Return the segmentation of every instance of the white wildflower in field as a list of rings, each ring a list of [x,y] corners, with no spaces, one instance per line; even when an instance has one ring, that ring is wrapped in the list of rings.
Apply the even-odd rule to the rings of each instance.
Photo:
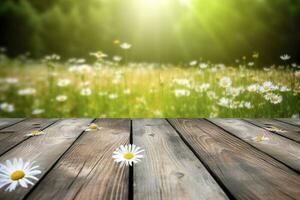
[[[240,95],[243,90],[243,88],[239,87],[236,88],[230,87],[226,89],[227,94],[231,95],[231,96],[235,97],[239,95]]]
[[[255,63],[254,62],[250,62],[249,61],[248,66],[254,66]]]
[[[44,111],[46,110],[37,108],[33,110],[32,113],[34,115],[39,115],[43,113],[44,113]]]
[[[231,86],[232,82],[230,78],[225,76],[221,78],[219,82],[219,85],[224,88],[227,88]]]
[[[275,90],[276,87],[274,86],[272,82],[268,81],[264,82],[262,86],[260,88],[260,92],[264,93],[267,92]]]
[[[195,66],[197,63],[197,61],[195,60],[191,61],[190,61],[189,65],[191,66]]]
[[[68,79],[59,79],[57,82],[57,86],[60,87],[65,87],[67,86],[72,82]]]
[[[81,64],[79,65],[73,65],[68,68],[69,72],[80,73],[78,74],[91,73],[92,71],[92,69],[90,65],[85,64]]]
[[[104,58],[108,57],[108,55],[100,51],[96,52],[91,52],[90,55],[95,57],[95,58],[100,60]]]
[[[128,43],[122,43],[120,46],[121,48],[125,50],[130,49],[132,45]]]
[[[174,79],[174,82],[179,85],[187,87],[190,87],[190,80],[186,79]]]
[[[269,99],[272,104],[278,104],[282,102],[283,98],[281,95],[274,95],[276,94],[272,95],[270,99]]]
[[[65,102],[68,98],[68,96],[64,95],[60,95],[56,96],[56,101],[61,102]]]
[[[108,98],[114,100],[112,99],[117,99],[118,98],[118,94],[114,93],[111,94],[110,95],[109,93]]]
[[[113,153],[112,159],[113,157],[115,161],[115,162],[120,163],[122,164],[119,166],[123,166],[125,164],[127,167],[128,165],[132,166],[133,162],[135,164],[139,162],[144,156],[140,154],[144,151],[144,150],[137,146],[133,144],[128,144],[130,145],[122,145],[117,149]]]
[[[92,94],[92,90],[89,88],[83,88],[80,90],[80,94],[83,96],[90,96]]]
[[[259,88],[259,85],[257,84],[252,84],[247,87],[247,91],[252,92],[257,92]]]
[[[5,83],[10,84],[10,85],[17,84],[19,81],[19,79],[14,77],[8,77],[5,79]]]
[[[200,69],[206,69],[208,66],[208,64],[206,63],[200,63],[199,66]]]
[[[203,84],[195,86],[195,91],[198,92],[204,92],[208,90],[210,86],[210,84],[208,83],[203,83]]]
[[[182,89],[176,89],[174,92],[176,97],[178,97],[189,96],[190,94],[190,90]]]
[[[291,57],[291,56],[287,54],[283,54],[285,55],[281,55],[280,58],[281,60],[286,61],[292,58]]]
[[[240,101],[240,106],[241,108],[245,108],[249,109],[253,108],[253,104],[252,106],[251,102],[246,101],[242,101],[241,103]]]
[[[15,108],[13,104],[8,103],[4,102],[5,103],[1,103],[0,106],[0,110],[5,111],[3,112],[8,112],[9,113],[14,112]]]
[[[299,118],[299,114],[294,114],[291,116],[292,117],[290,118],[297,119]]]
[[[127,95],[131,93],[131,90],[129,89],[125,89],[124,88],[123,93]]]
[[[232,101],[230,99],[223,97],[219,99],[218,104],[219,105],[223,107],[229,107]]]
[[[286,86],[281,86],[279,90],[282,92],[288,92],[292,90]]]
[[[39,169],[38,171],[39,166],[35,165],[34,167],[34,162],[25,162],[20,158],[18,159],[14,158],[13,161],[8,160],[7,159],[5,164],[0,164],[0,188],[7,186],[5,190],[10,192],[16,189],[19,185],[24,188],[28,188],[28,185],[34,185],[31,181],[30,179],[37,181],[36,175],[43,173]]]
[[[53,55],[46,55],[44,59],[47,61],[56,61],[60,60],[60,56],[56,54],[51,54]]]
[[[26,89],[21,89],[17,91],[18,95],[22,96],[26,96],[33,95],[37,92],[36,91],[34,88],[24,88]]]
[[[208,98],[212,100],[214,100],[218,99],[218,98],[217,94],[213,91],[208,91],[207,94]]]
[[[113,60],[116,62],[120,62],[122,59],[122,57],[118,56],[113,56]]]

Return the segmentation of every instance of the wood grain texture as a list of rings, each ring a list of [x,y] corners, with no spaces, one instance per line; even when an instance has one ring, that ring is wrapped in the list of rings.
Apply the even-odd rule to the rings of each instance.
[[[27,199],[36,200],[50,200],[82,199],[86,200],[119,199],[127,199],[128,195],[129,171],[125,166],[121,168],[118,164],[113,162],[112,155],[113,151],[123,144],[128,144],[130,136],[130,120],[125,120],[110,119],[106,120],[98,120],[95,122],[101,129],[96,131],[86,132],[79,138],[34,190]]]
[[[294,141],[288,139],[277,134],[272,133],[249,123],[241,120],[235,119],[210,119],[210,121],[224,129],[237,137],[250,144],[273,157],[289,166],[300,173],[300,144]],[[262,134],[269,138],[269,141],[256,142],[253,138],[256,136]]]
[[[300,119],[294,118],[296,119],[292,118],[280,118],[277,120],[282,121],[286,123],[300,127]]]
[[[251,199],[255,200],[260,199],[279,200],[294,199],[298,199],[300,195],[300,178],[298,174],[284,165],[239,139],[222,130],[206,120],[184,119],[171,119],[170,121],[177,130],[181,133],[183,138],[190,144],[197,154],[213,173],[225,186],[236,199]]]
[[[145,157],[141,162],[134,166],[134,199],[140,200],[149,199],[157,200],[162,199],[168,199],[172,200],[179,199],[193,199],[197,200],[204,199],[211,199],[215,200],[220,199],[227,199],[227,197],[220,187],[197,158],[188,147],[187,147],[179,136],[166,120],[160,119],[152,119],[150,120],[133,120],[133,143],[145,149],[144,153]]]
[[[40,136],[32,137],[26,140],[0,157],[0,163],[2,163],[6,160],[10,160],[14,158],[21,158],[25,161],[35,161],[39,168],[43,173],[37,176],[40,180],[53,165],[73,143],[83,131],[82,127],[87,125],[93,120],[89,119],[65,119],[67,120],[62,120],[56,123],[45,130],[46,134]],[[15,191],[11,192],[4,192],[4,190],[0,190],[0,199],[6,199],[10,200],[23,199],[26,194],[29,193],[33,186],[27,188],[18,187]]]
[[[0,118],[0,130],[7,127],[19,122],[25,119],[21,118]],[[0,133],[1,135],[1,130]]]
[[[260,127],[264,128],[272,126],[274,126],[283,130],[287,132],[281,132],[275,133],[285,137],[291,139],[295,141],[300,142],[300,127],[297,127],[286,123],[271,119],[243,119],[245,120]]]
[[[33,130],[42,130],[47,127],[59,120],[57,119],[28,119],[26,120],[21,122],[14,125],[1,130],[0,137],[0,144],[1,142],[0,149],[0,155],[1,155],[13,147],[25,140],[30,138],[23,136],[28,133],[29,133]]]

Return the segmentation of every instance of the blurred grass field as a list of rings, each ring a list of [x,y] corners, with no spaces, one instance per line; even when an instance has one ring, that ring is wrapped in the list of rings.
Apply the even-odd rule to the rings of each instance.
[[[300,84],[299,71],[300,66],[283,61],[281,66],[257,66],[255,59],[241,59],[231,66],[195,61],[179,65],[147,63],[122,63],[105,59],[100,59],[91,64],[86,64],[83,59],[71,59],[67,61],[59,61],[57,56],[49,56],[42,60],[34,60],[24,57],[16,59],[10,59],[2,54],[0,64],[0,117],[128,117],[132,118],[147,117],[168,117],[172,118],[179,117],[299,117],[300,111]]]

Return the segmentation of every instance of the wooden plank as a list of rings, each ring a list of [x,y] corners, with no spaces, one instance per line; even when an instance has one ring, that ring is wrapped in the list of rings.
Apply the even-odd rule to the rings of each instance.
[[[0,118],[0,130],[7,127],[19,122],[25,119],[21,118]],[[1,135],[1,130],[0,133]]]
[[[285,131],[287,132],[275,132],[278,134],[293,140],[299,142],[300,142],[300,128],[286,123],[271,119],[244,119],[247,121],[260,127],[265,128],[272,126],[279,128]]]
[[[284,165],[246,143],[224,131],[206,120],[186,119],[171,119],[170,121],[175,128],[180,132],[182,136],[191,146],[200,159],[203,161],[212,172],[224,185],[236,199],[274,199],[278,200],[295,199],[299,198],[300,194],[300,178],[298,174]]]
[[[82,127],[87,125],[93,120],[89,119],[67,119],[58,122],[51,126],[45,130],[46,134],[41,136],[31,137],[30,139],[26,140],[0,157],[0,163],[4,163],[5,160],[10,160],[14,158],[21,158],[26,161],[28,160],[35,161],[42,173],[37,176],[39,180],[43,177],[52,166],[63,154],[73,143],[83,131]],[[0,199],[8,199],[10,200],[23,199],[26,194],[29,193],[33,186],[29,186],[29,188],[18,187],[15,191],[11,192],[6,192],[1,189],[0,192]]]
[[[300,173],[300,144],[294,141],[288,139],[279,135],[269,132],[263,129],[241,120],[235,119],[210,119],[210,121],[219,126],[239,138],[273,157],[294,169]],[[264,135],[269,138],[269,141],[258,142],[252,139],[258,135]]]
[[[133,120],[133,143],[145,149],[145,157],[141,162],[134,166],[134,199],[140,200],[145,199],[151,199],[155,200],[164,199],[220,199],[227,199],[225,194],[206,169],[188,147],[184,143],[176,132],[165,119],[153,119],[151,120]]]
[[[130,120],[123,120],[111,119],[109,120],[98,120],[95,122],[101,129],[94,132],[87,132],[82,135],[66,153],[54,167],[33,191],[27,199],[34,199],[38,200],[49,199],[55,200],[68,199],[127,199],[128,195],[129,169],[125,167],[120,168],[112,159],[112,152],[120,146],[120,145],[129,143],[130,133]]]
[[[59,120],[57,119],[28,119],[26,120],[21,122],[14,125],[1,130],[0,137],[0,141],[1,145],[0,146],[0,155],[4,154],[7,151],[28,138],[28,137],[23,136],[28,133],[29,133],[33,130],[42,130],[47,127]]]
[[[300,119],[298,118],[279,118],[278,120],[282,121],[289,124],[294,125],[299,127],[300,125]]]

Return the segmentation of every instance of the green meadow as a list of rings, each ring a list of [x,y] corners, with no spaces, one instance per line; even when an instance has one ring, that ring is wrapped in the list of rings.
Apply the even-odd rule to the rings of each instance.
[[[1,55],[0,99],[0,117],[130,117],[134,118],[143,117],[287,117],[298,117],[300,113],[300,82],[299,65],[288,63],[289,55],[282,56],[282,65],[256,66],[258,54],[248,58],[242,58],[236,61],[235,65],[216,64],[207,62],[192,61],[178,65],[149,63],[124,63],[118,59],[109,59],[101,51],[93,54],[96,58],[95,62],[87,64],[84,59],[70,59],[66,61],[60,61],[57,55],[48,56],[41,60],[32,60],[24,56],[17,59],[9,59],[5,55]]]

